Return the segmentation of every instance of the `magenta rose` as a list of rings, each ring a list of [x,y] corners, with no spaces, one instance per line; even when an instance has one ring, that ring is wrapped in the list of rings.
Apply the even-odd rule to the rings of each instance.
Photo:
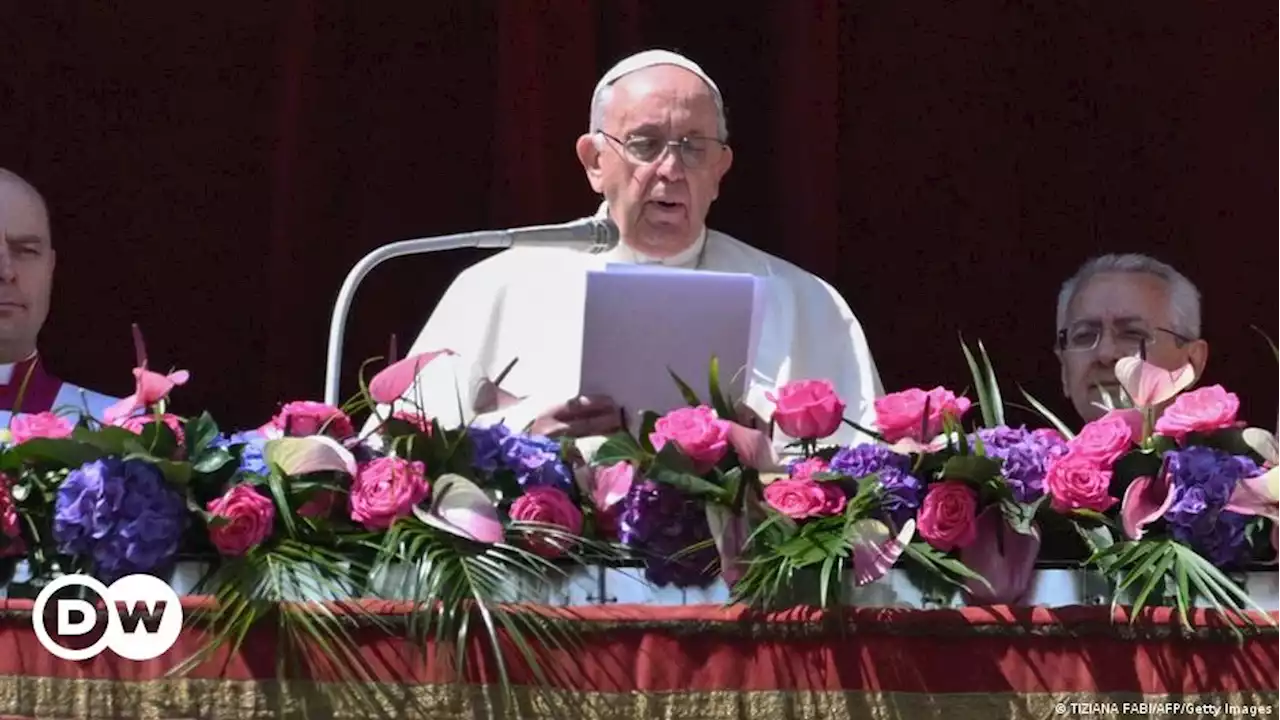
[[[1153,428],[1157,433],[1174,438],[1180,442],[1190,433],[1205,433],[1230,427],[1235,423],[1239,407],[1238,395],[1227,391],[1220,385],[1213,385],[1180,395],[1164,411]]]
[[[925,497],[919,510],[917,528],[921,536],[934,547],[945,552],[966,547],[974,542],[977,533],[976,516],[978,497],[975,489],[961,481],[949,480],[932,485]]]
[[[74,425],[71,421],[52,412],[42,412],[34,414],[20,414],[13,417],[9,428],[12,434],[12,440],[15,445],[36,438],[44,438],[57,439],[69,437],[74,429]]]
[[[296,401],[285,404],[277,415],[272,418],[263,429],[269,436],[282,434],[294,437],[299,437],[320,434],[322,427],[328,436],[342,440],[354,435],[354,428],[349,417],[339,409],[328,404],[310,401]]]
[[[367,528],[377,530],[389,528],[398,518],[410,515],[416,505],[426,499],[430,491],[430,486],[425,476],[425,466],[422,462],[393,457],[382,457],[360,466],[350,490],[350,517]]]
[[[206,509],[216,517],[223,518],[225,522],[209,528],[210,540],[221,554],[227,556],[238,556],[259,545],[272,534],[274,527],[275,509],[272,501],[260,493],[251,485],[241,484],[233,487],[220,497],[209,502]]]
[[[1108,494],[1112,475],[1110,471],[1102,468],[1094,459],[1069,452],[1067,454],[1049,461],[1044,482],[1046,491],[1051,497],[1051,507],[1058,512],[1067,512],[1078,509],[1086,509],[1102,513],[1120,501]]]
[[[717,417],[711,408],[704,406],[681,408],[670,412],[657,420],[653,431],[650,435],[650,440],[656,450],[660,450],[669,442],[675,443],[682,453],[690,459],[699,473],[706,473],[724,458],[730,447],[730,422]]]
[[[555,526],[575,535],[581,533],[583,522],[583,515],[567,494],[556,488],[537,486],[526,489],[525,493],[514,501],[510,510],[510,516],[513,521],[539,523]],[[531,550],[545,557],[552,558],[560,556],[565,550],[563,539],[538,536],[535,531],[526,541]]]
[[[1068,443],[1069,452],[1079,459],[1087,460],[1100,468],[1110,468],[1116,461],[1133,447],[1135,439],[1131,424],[1121,415],[1113,411],[1102,417],[1086,424],[1077,436]]]
[[[766,392],[766,397],[777,405],[772,417],[778,428],[792,438],[814,440],[828,437],[836,431],[842,422],[845,404],[836,393],[831,383],[825,380],[803,380],[789,383],[780,388],[776,396]]]
[[[812,476],[816,473],[826,472],[830,469],[828,463],[820,457],[815,457],[799,461],[791,465],[790,470],[790,478],[794,480],[813,480]]]
[[[927,392],[918,388],[885,395],[875,401],[876,424],[886,442],[893,443],[906,439],[928,442],[942,432],[945,417],[950,417],[958,422],[972,405],[967,398],[955,396],[953,392],[937,387]],[[928,418],[924,417],[927,406]]]
[[[843,511],[846,504],[846,496],[837,484],[807,480],[788,479],[775,481],[764,488],[764,497],[766,502],[787,517],[797,520],[835,515]]]
[[[0,535],[4,536],[0,544],[0,557],[6,557],[24,555],[27,549],[25,542],[21,534],[21,520],[11,493],[13,481],[7,474],[0,474]]]

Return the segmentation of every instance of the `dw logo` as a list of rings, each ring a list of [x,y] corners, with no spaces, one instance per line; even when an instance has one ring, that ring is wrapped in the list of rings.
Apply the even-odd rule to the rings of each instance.
[[[60,659],[76,661],[95,657],[108,647],[122,658],[139,661],[156,658],[172,647],[177,640],[183,623],[183,613],[178,595],[167,583],[151,575],[137,574],[121,577],[109,587],[89,575],[70,574],[58,577],[41,590],[34,603],[32,622],[38,639],[45,649]],[[106,628],[100,638],[85,648],[68,648],[57,643],[46,628],[46,607],[52,603],[56,620],[55,631],[61,637],[85,636],[99,626],[99,616],[94,602],[85,599],[54,596],[58,591],[70,586],[88,588],[102,599],[106,609]]]

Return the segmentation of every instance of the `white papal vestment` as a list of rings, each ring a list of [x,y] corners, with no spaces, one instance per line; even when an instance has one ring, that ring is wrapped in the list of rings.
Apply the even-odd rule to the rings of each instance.
[[[524,247],[505,250],[463,271],[448,289],[411,348],[411,353],[450,349],[459,356],[427,367],[406,396],[421,392],[428,413],[446,425],[500,418],[516,431],[522,429],[542,411],[578,395],[587,273],[614,262],[656,262],[621,244],[614,251],[597,255],[569,249]],[[884,391],[861,325],[842,297],[825,280],[723,233],[706,230],[696,244],[681,255],[661,261],[665,265],[722,272],[751,274],[764,280],[764,318],[744,401],[766,421],[775,407],[764,395],[794,379],[829,379],[848,406],[845,416],[869,428],[874,418],[873,400]],[[457,418],[459,392],[467,408],[479,377],[495,378],[514,358],[519,360],[500,386],[523,401],[489,416]],[[868,440],[844,424],[835,439],[842,443]],[[689,378],[701,395],[705,393],[705,379]]]

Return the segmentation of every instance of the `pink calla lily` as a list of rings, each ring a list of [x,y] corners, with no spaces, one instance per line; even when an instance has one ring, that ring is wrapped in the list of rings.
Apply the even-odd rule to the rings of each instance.
[[[445,355],[456,355],[452,350],[446,349],[415,354],[393,363],[378,373],[369,383],[369,393],[375,402],[385,404],[393,403],[404,395],[411,386],[422,369],[438,357]]]
[[[706,508],[706,515],[709,527],[719,553],[721,576],[730,587],[734,586],[744,573],[744,563],[740,562],[741,553],[750,531],[746,518],[732,511],[729,507],[716,503],[707,503]]]
[[[270,440],[263,446],[263,457],[267,464],[279,467],[282,472],[288,475],[304,475],[309,473],[330,471],[344,473],[353,478],[357,472],[357,464],[353,453],[341,443],[327,436],[314,435],[302,437],[284,437]]]
[[[630,491],[635,480],[636,474],[635,468],[630,462],[623,461],[607,466],[595,468],[590,483],[590,496],[596,509],[607,512],[623,500]]]
[[[1176,370],[1170,371],[1136,357],[1129,356],[1121,359],[1115,363],[1115,373],[1118,380],[1137,408],[1153,408],[1170,400],[1195,382],[1195,371],[1191,365],[1187,364]]]
[[[415,507],[415,514],[424,522],[438,529],[465,538],[488,544],[495,544],[504,540],[503,528],[492,500],[473,482],[457,474],[445,474],[436,479],[432,487],[433,502],[429,512]]]
[[[761,431],[750,428],[730,421],[728,439],[743,466],[765,473],[774,473],[785,472],[785,467],[768,437]]]
[[[965,591],[973,604],[1015,604],[1023,601],[1030,587],[1035,562],[1041,542],[1041,534],[1038,526],[1033,523],[1030,534],[1021,534],[1010,527],[998,505],[990,505],[976,517],[977,533],[974,541],[960,550],[959,560],[984,579],[985,583],[973,579],[966,580]]]
[[[1274,520],[1280,519],[1280,468],[1272,467],[1261,475],[1241,480],[1237,485],[1223,509],[1242,514],[1259,516]]]
[[[1142,538],[1145,526],[1159,519],[1173,504],[1175,495],[1168,473],[1160,473],[1155,476],[1143,476],[1134,479],[1126,490],[1121,505],[1121,522],[1126,535],[1135,541]]]
[[[913,537],[915,530],[915,518],[908,519],[895,538],[890,527],[880,520],[869,518],[864,518],[853,523],[850,527],[849,534],[852,546],[852,564],[856,584],[860,586],[872,583],[883,577],[893,566]]]
[[[187,370],[176,370],[167,374],[156,373],[147,369],[148,360],[143,337],[140,329],[135,323],[132,327],[134,340],[137,366],[132,370],[135,377],[135,392],[110,406],[104,412],[104,421],[108,424],[116,424],[140,410],[145,409],[165,399],[175,386],[182,385],[189,381],[190,375]]]

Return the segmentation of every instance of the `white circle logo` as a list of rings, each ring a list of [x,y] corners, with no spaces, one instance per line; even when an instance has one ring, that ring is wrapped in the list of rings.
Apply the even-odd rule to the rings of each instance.
[[[37,638],[45,649],[60,659],[75,661],[93,658],[108,648],[121,657],[137,661],[154,659],[169,650],[177,640],[183,623],[183,613],[179,596],[167,583],[151,575],[137,574],[122,577],[108,587],[93,577],[81,574],[59,576],[42,589],[34,602],[32,622]],[[81,648],[64,647],[54,640],[46,626],[46,606],[53,604],[55,611],[55,631],[61,638],[87,635],[99,625],[97,608],[92,600],[77,598],[54,598],[55,592],[71,585],[89,589],[102,600],[106,608],[107,627],[100,638],[87,647]]]

